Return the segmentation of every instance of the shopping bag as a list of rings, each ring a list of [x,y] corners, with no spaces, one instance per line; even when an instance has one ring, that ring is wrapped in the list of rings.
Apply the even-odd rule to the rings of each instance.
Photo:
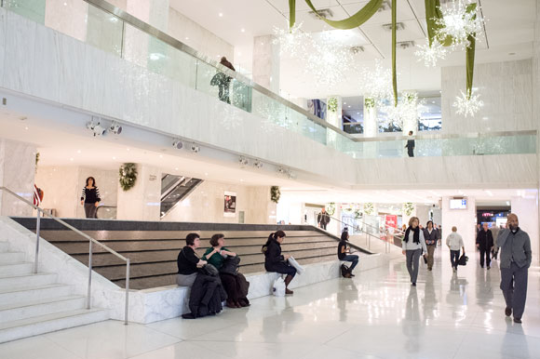
[[[283,278],[279,277],[273,283],[273,287],[272,294],[275,296],[280,297],[284,297],[285,295],[286,286],[284,281]]]
[[[301,275],[303,273],[304,269],[294,258],[294,257],[290,256],[288,260],[289,264],[297,269],[297,273]]]

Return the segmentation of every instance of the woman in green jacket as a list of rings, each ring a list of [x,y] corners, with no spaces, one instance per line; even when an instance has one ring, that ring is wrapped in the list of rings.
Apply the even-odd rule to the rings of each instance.
[[[203,259],[220,271],[220,278],[228,296],[227,302],[227,306],[231,308],[239,308],[249,306],[249,302],[242,290],[244,285],[245,279],[240,273],[234,274],[221,272],[220,270],[223,266],[225,261],[228,257],[236,257],[236,254],[225,247],[225,239],[223,234],[216,234],[211,237],[210,244],[212,247],[207,249],[203,255]]]

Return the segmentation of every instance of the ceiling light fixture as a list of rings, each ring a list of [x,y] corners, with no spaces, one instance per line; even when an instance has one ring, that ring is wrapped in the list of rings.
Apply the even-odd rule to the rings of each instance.
[[[241,166],[245,166],[249,164],[249,162],[246,158],[242,157],[240,157],[239,160],[239,162]]]
[[[477,39],[477,34],[482,32],[484,23],[478,4],[474,11],[468,11],[468,7],[473,2],[469,0],[458,0],[449,2],[439,8],[443,16],[441,19],[435,19],[435,23],[439,26],[435,33],[440,42],[445,42],[447,38],[452,38],[452,49],[462,49],[470,46],[469,37],[471,36]]]
[[[120,125],[115,122],[113,122],[109,128],[109,131],[117,135],[121,134],[122,130],[123,129],[121,125]]]
[[[259,169],[263,167],[263,163],[261,161],[257,160],[255,160],[254,165],[255,167]]]
[[[200,147],[198,145],[194,144],[191,146],[191,150],[193,153],[197,153],[200,152]]]
[[[87,129],[88,129],[94,132],[93,133],[94,137],[98,136],[102,136],[106,135],[107,131],[104,127],[102,127],[99,121],[97,123],[93,117],[92,116],[92,120],[86,124]]]
[[[179,150],[183,148],[183,144],[179,139],[175,139],[174,141],[173,139],[172,147]]]

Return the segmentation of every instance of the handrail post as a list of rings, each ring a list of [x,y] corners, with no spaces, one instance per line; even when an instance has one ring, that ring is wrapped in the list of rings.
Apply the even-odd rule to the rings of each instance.
[[[36,247],[35,251],[34,270],[34,274],[38,274],[39,258],[39,254],[40,234],[40,224],[41,214],[41,210],[38,206],[37,210],[36,225]]]
[[[128,317],[129,303],[129,299],[130,269],[130,260],[131,259],[127,258],[126,265],[126,271],[125,292],[125,321],[124,325],[128,325]]]
[[[89,272],[88,283],[87,302],[87,309],[91,309],[91,291],[92,271],[92,259],[93,245],[92,241],[89,241],[89,253],[88,264]]]

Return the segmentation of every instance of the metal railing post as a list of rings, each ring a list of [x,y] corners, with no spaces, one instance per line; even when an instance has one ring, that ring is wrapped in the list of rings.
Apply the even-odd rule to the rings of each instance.
[[[88,264],[89,272],[88,283],[87,302],[87,309],[91,309],[91,290],[92,270],[92,259],[93,245],[92,241],[89,241],[89,253]]]
[[[128,325],[128,321],[129,315],[128,317],[129,311],[129,296],[130,266],[130,260],[131,259],[127,258],[126,266],[126,270],[125,295],[125,321],[124,325]]]
[[[36,226],[36,247],[35,251],[34,270],[34,274],[38,274],[39,258],[39,254],[40,234],[40,229],[41,209],[39,208],[37,209]]]

